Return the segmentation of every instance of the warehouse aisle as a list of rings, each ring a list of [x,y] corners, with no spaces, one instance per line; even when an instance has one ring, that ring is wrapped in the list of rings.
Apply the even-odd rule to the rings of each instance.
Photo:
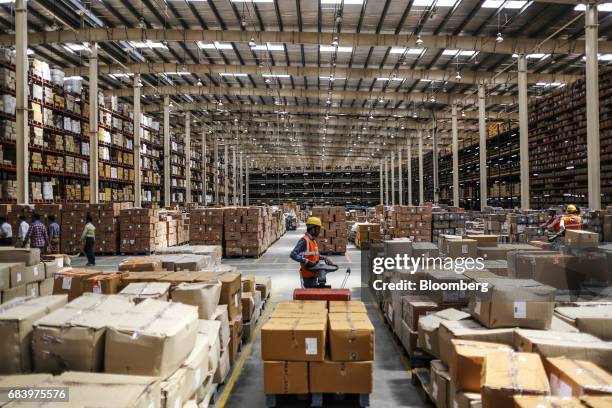
[[[361,300],[367,301],[369,314],[376,331],[376,354],[374,380],[374,392],[371,398],[371,406],[378,408],[415,407],[425,405],[410,382],[407,367],[402,363],[398,346],[394,342],[389,331],[385,326],[378,308],[371,298]],[[271,276],[273,280],[272,302],[292,299],[292,292],[295,287],[300,285],[298,265],[289,258],[289,254],[296,242],[303,234],[306,229],[302,228],[297,231],[289,231],[278,241],[259,259],[246,259],[224,260],[224,263],[235,265],[242,273],[263,276]],[[220,395],[217,408],[256,408],[265,407],[265,398],[263,392],[263,370],[260,352],[260,339],[258,334],[253,342],[243,345],[241,357]],[[328,275],[328,283],[335,287],[340,286],[347,266],[352,271],[348,286],[355,289],[360,286],[360,251],[351,245],[345,256],[333,256],[334,261],[341,267],[336,274]],[[279,399],[278,407],[309,407],[309,401],[292,398]],[[342,407],[357,406],[355,400],[337,401],[326,399],[324,407]],[[360,290],[353,290],[353,299],[360,300]]]

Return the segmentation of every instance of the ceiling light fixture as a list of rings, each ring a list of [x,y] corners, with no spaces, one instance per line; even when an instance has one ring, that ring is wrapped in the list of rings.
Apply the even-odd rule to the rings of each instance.
[[[461,72],[457,72],[455,76],[456,81],[457,80],[461,80],[462,78],[461,74],[459,73]]]
[[[416,44],[417,46],[422,47],[424,42],[422,39],[420,33],[418,36],[417,34]]]
[[[249,42],[249,46],[252,48],[257,46],[257,44],[254,38],[252,37]]]
[[[502,36],[501,32],[498,32],[496,38],[495,42],[496,41],[498,43],[502,43],[504,40]]]

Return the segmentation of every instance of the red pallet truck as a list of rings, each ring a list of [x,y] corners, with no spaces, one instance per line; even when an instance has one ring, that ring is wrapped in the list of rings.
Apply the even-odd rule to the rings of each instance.
[[[314,288],[304,288],[302,283],[302,287],[294,289],[293,296],[293,300],[309,300],[342,301],[347,301],[351,299],[350,289],[346,288],[345,287],[351,272],[350,268],[347,268],[346,273],[340,288],[331,288],[331,285],[327,285],[326,278],[327,274],[337,271],[340,268],[336,265],[328,265],[323,261],[319,261],[315,266],[309,269],[319,275],[317,279],[317,286]]]

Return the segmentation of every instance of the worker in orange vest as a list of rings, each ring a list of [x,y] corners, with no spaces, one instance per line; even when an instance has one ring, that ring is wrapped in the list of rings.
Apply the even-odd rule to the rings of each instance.
[[[303,282],[304,288],[313,288],[318,287],[318,280],[319,274],[311,270],[321,259],[328,265],[335,265],[330,258],[320,255],[316,239],[319,235],[322,229],[322,223],[320,218],[316,217],[308,217],[306,224],[307,232],[298,242],[289,257],[300,264],[300,272]]]
[[[559,226],[560,231],[562,232],[566,230],[582,230],[582,221],[579,209],[575,205],[571,204],[566,207],[566,213],[561,218]]]

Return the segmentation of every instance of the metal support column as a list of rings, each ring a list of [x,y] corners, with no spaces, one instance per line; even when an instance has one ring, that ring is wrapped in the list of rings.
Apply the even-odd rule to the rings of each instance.
[[[250,165],[249,164],[248,156],[246,157],[245,166],[245,172],[246,192],[246,205],[249,206],[250,204],[250,192],[249,169]]]
[[[399,185],[398,190],[399,198],[398,203],[401,207],[403,204],[403,181],[402,160],[402,149],[401,145],[398,151],[398,179]]]
[[[186,179],[185,183],[186,187],[186,192],[185,203],[192,203],[192,196],[191,173],[191,137],[190,132],[191,128],[191,115],[189,110],[185,114],[185,137],[184,141],[185,145],[184,151],[186,164]]]
[[[389,181],[388,162],[386,158],[384,162],[385,183],[385,205],[389,205]]]
[[[487,170],[487,143],[486,121],[485,117],[486,113],[485,108],[485,87],[484,83],[479,83],[478,88],[479,127],[479,156],[480,160],[479,162],[480,184],[480,207],[482,212],[487,205],[488,195]]]
[[[134,111],[133,134],[133,147],[134,155],[133,159],[134,165],[134,207],[141,207],[142,203],[141,194],[141,159],[140,155],[141,149],[140,137],[141,133],[141,87],[140,74],[135,74],[134,77],[133,89],[134,95]]]
[[[90,182],[89,183],[90,195],[89,200],[91,204],[97,204],[99,201],[99,182],[98,139],[98,74],[98,62],[97,43],[93,42],[91,46],[89,61],[89,151],[90,156],[89,161]]]
[[[438,162],[438,148],[436,127],[436,123],[435,118],[432,122],[432,151],[433,173],[433,199],[435,204],[439,204],[439,185]]]
[[[452,182],[453,204],[456,207],[460,207],[459,194],[459,169],[458,134],[457,111],[457,106],[454,102],[451,107],[451,116],[452,138]]]
[[[519,54],[518,59],[518,94],[519,116],[519,128],[520,148],[519,152],[520,162],[520,183],[521,209],[530,209],[530,188],[528,134],[528,106],[527,83],[527,60],[525,54]]]
[[[424,169],[423,162],[423,135],[422,130],[419,130],[418,143],[418,156],[419,178],[419,205],[424,205],[424,180],[423,167]]]
[[[408,194],[408,198],[407,205],[413,205],[412,188],[412,139],[408,137],[407,144],[407,176],[408,182],[407,186]]]
[[[170,159],[171,155],[170,146],[169,105],[169,95],[164,95],[163,118],[163,171],[164,193],[164,206],[171,206],[171,163]]]
[[[227,206],[229,205],[229,167],[228,144],[228,140],[224,140],[224,205]]]
[[[17,204],[29,204],[29,182],[28,178],[29,168],[29,141],[28,110],[28,81],[27,36],[27,0],[17,0],[15,6],[15,22],[16,60],[15,65],[16,87],[15,91],[16,99],[16,170],[17,192]]]
[[[208,205],[207,196],[208,188],[207,165],[207,143],[206,130],[203,126],[201,138],[202,158],[201,164],[202,168],[201,170],[202,174],[203,186],[202,205]]]
[[[237,165],[236,154],[237,144],[234,144],[232,151],[233,169],[233,174],[232,178],[233,184],[233,198],[232,205],[236,206],[237,204],[237,195],[238,191],[237,176]]]
[[[240,192],[239,197],[239,205],[242,206],[244,205],[244,184],[243,169],[244,171],[243,164],[243,154],[241,151],[239,154],[239,188]]]
[[[395,206],[395,157],[394,152],[391,152],[391,165],[390,163],[391,171],[391,205]]]
[[[213,176],[214,182],[213,188],[214,192],[214,204],[219,206],[219,152],[218,139],[216,135],[214,135],[213,148],[213,160],[214,158],[213,164],[214,178]]]
[[[600,139],[599,90],[598,65],[598,13],[597,2],[589,1],[586,6],[585,27],[586,71],[586,90],[587,154],[588,198],[588,206],[592,209],[601,209]]]
[[[383,169],[383,165],[382,160],[379,164],[379,184],[380,200],[380,204],[384,206],[384,184]]]

